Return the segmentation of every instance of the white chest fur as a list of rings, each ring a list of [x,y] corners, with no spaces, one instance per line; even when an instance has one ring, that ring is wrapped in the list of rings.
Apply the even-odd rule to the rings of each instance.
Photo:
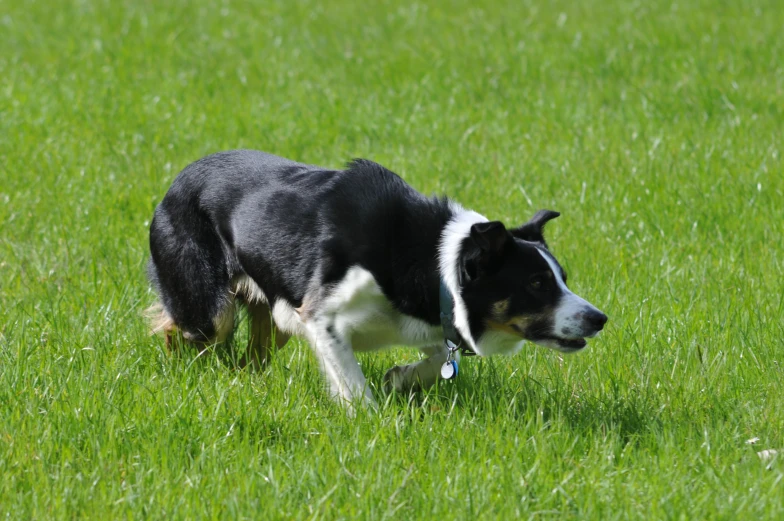
[[[416,347],[438,343],[441,338],[441,326],[434,326],[415,318],[407,316],[397,311],[385,296],[371,273],[360,267],[355,266],[349,269],[345,276],[333,289],[324,303],[323,313],[331,315],[333,324],[339,333],[349,340],[354,351],[371,351],[395,345],[402,345]]]

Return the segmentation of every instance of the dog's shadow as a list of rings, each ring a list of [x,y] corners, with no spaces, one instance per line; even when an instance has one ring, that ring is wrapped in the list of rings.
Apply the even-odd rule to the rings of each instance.
[[[395,393],[387,395],[381,391],[375,392],[379,402],[385,404],[387,410],[409,413],[415,407],[423,414],[450,414],[456,409],[475,416],[504,417],[516,422],[538,421],[546,430],[557,424],[566,425],[575,432],[612,432],[626,441],[651,430],[659,430],[662,425],[654,405],[633,391],[625,393],[614,387],[609,392],[598,392],[592,388],[580,392],[556,376],[545,381],[530,375],[513,375],[511,379],[507,372],[498,368],[492,359],[476,359],[460,365],[460,377],[450,381],[441,381],[431,389],[412,393]],[[379,364],[370,362],[362,365],[370,381],[381,383],[385,369]]]
[[[504,418],[518,423],[539,422],[545,430],[559,424],[566,425],[575,432],[589,432],[614,433],[626,441],[651,430],[658,430],[663,426],[655,404],[634,392],[624,392],[616,387],[601,392],[592,387],[585,390],[576,389],[576,384],[566,383],[557,373],[545,379],[528,374],[510,373],[492,359],[481,358],[463,359],[458,377],[449,381],[441,381],[428,390],[411,393],[396,393],[388,394],[383,391],[383,378],[390,365],[391,356],[361,356],[360,361],[383,415],[399,414],[422,419],[429,415],[453,414],[459,410],[461,414],[479,417]],[[214,346],[201,352],[192,349],[181,361],[184,366],[210,366],[215,363],[209,359],[216,356],[220,364],[238,369],[236,353],[222,346]],[[281,368],[272,367],[255,374],[265,378],[274,378]],[[307,346],[287,345],[286,350],[298,349],[297,356],[307,356]],[[331,409],[324,387],[324,405]],[[310,368],[311,377],[317,377],[317,368]],[[334,410],[329,413],[338,414],[340,407],[333,403]]]

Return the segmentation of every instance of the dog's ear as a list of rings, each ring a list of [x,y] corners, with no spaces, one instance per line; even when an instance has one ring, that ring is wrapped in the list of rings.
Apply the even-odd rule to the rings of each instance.
[[[509,235],[503,223],[495,220],[490,222],[483,222],[474,224],[470,230],[470,237],[481,250],[483,254],[492,256],[501,253],[509,237]]]
[[[483,275],[493,272],[500,264],[503,252],[511,237],[503,224],[498,221],[475,223],[470,230],[470,238],[466,239],[467,245],[463,252],[462,265],[462,281],[471,281]]]
[[[513,236],[520,239],[531,242],[537,242],[547,247],[543,234],[543,230],[544,226],[547,222],[561,215],[558,211],[546,210],[539,210],[529,221],[518,228],[511,230]]]

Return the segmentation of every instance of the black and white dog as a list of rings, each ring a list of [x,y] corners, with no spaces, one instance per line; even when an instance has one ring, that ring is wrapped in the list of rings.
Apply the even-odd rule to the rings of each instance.
[[[191,164],[179,174],[155,212],[151,226],[149,276],[159,295],[153,330],[165,332],[169,347],[175,331],[192,343],[218,343],[227,340],[235,325],[236,303],[246,305],[250,319],[250,341],[241,365],[263,366],[274,343],[280,348],[292,334],[306,337],[317,357],[334,396],[353,404],[375,404],[354,353],[398,345],[416,346],[427,358],[408,366],[391,368],[384,379],[388,387],[404,392],[433,385],[451,354],[443,341],[441,287],[447,296],[449,321],[466,349],[482,356],[516,353],[525,339],[566,353],[579,350],[602,329],[608,317],[567,288],[565,272],[548,249],[542,234],[543,225],[560,214],[544,209],[522,226],[509,229],[445,198],[429,198],[419,194],[394,173],[368,160],[354,160],[342,171],[323,169],[255,151],[239,150],[214,154]]]

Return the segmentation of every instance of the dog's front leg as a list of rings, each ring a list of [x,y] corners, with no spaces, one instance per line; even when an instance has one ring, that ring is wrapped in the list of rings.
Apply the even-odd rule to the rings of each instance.
[[[367,384],[366,379],[345,334],[340,331],[334,320],[329,317],[322,317],[311,322],[308,327],[309,335],[312,347],[322,367],[328,381],[333,396],[339,400],[346,403],[352,411],[358,406],[376,408],[377,405]]]
[[[446,348],[441,344],[434,346],[429,346],[419,349],[428,357],[418,362],[403,366],[395,366],[387,372],[384,378],[385,392],[390,393],[393,389],[399,393],[408,393],[426,389],[434,385],[440,376],[440,371],[447,358]]]

